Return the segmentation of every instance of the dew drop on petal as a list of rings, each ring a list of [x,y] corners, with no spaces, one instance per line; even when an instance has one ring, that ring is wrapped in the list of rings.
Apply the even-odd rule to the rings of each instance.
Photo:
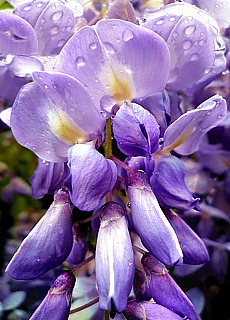
[[[164,19],[158,19],[160,20],[156,21],[157,26],[158,25],[162,25],[164,23]]]
[[[63,39],[59,41],[57,45],[59,46],[57,47],[62,47],[66,42],[67,41]]]
[[[103,45],[106,51],[106,52],[111,54],[115,52],[114,47],[111,43],[107,42],[103,42]]]
[[[76,63],[78,67],[81,67],[85,65],[85,61],[84,57],[80,56],[79,55],[76,59]]]
[[[54,13],[53,13],[51,17],[54,22],[55,22],[59,21],[62,17],[63,16],[63,12],[62,11],[58,11]]]
[[[47,21],[43,18],[41,18],[39,21],[40,24],[43,24]]]
[[[38,256],[36,259],[37,262],[40,262],[41,260],[42,259]]]
[[[41,3],[37,3],[36,7],[37,6],[39,8],[40,8],[44,5]]]
[[[198,60],[199,56],[197,53],[193,53],[195,54],[192,54],[190,59],[191,61],[195,61]]]
[[[128,42],[130,40],[134,37],[134,35],[132,31],[133,30],[127,29],[125,29],[122,35],[122,38],[124,42]]]
[[[195,32],[196,28],[196,26],[195,25],[191,25],[187,27],[186,27],[184,31],[185,35],[188,35],[186,36],[193,34]]]
[[[98,46],[96,42],[92,43],[89,45],[89,48],[93,50],[97,49]]]
[[[183,40],[182,46],[184,50],[188,50],[189,49],[192,47],[192,42],[189,40],[185,40],[184,42]]]
[[[58,34],[59,31],[59,27],[55,26],[54,26],[50,28],[50,34],[53,36],[57,34]]]
[[[29,11],[31,9],[31,5],[28,5],[24,7],[24,11]]]

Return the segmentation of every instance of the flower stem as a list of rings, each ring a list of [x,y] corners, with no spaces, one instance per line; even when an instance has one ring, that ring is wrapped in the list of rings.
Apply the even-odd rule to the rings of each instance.
[[[106,310],[104,312],[104,320],[109,320],[110,318],[110,312]]]
[[[97,297],[95,298],[89,302],[81,306],[71,310],[70,313],[71,314],[81,311],[95,304],[99,301],[99,298]]]
[[[75,267],[72,269],[71,270],[72,273],[76,272],[76,271],[92,260],[94,259],[94,254],[93,254],[88,258],[84,260],[84,261],[80,263]]]
[[[106,133],[105,150],[105,157],[108,159],[110,159],[112,155],[112,133],[111,122],[111,118],[110,118],[106,120]]]

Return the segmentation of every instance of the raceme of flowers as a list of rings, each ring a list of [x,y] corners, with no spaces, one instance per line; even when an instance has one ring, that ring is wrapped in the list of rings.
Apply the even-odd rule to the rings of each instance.
[[[169,267],[186,264],[201,265],[209,260],[209,254],[204,243],[182,218],[180,213],[188,210],[202,211],[201,199],[189,189],[185,181],[187,171],[183,159],[202,151],[201,146],[211,129],[221,124],[227,116],[227,102],[220,94],[214,94],[194,108],[186,112],[181,110],[179,96],[196,94],[226,70],[225,45],[216,21],[204,11],[192,5],[178,2],[164,6],[158,10],[144,10],[140,20],[130,2],[115,1],[107,4],[108,18],[90,24],[87,19],[89,13],[80,3],[56,1],[34,1],[21,4],[14,3],[14,12],[0,11],[0,49],[1,53],[0,94],[8,108],[1,113],[1,119],[9,125],[17,142],[35,153],[38,157],[38,166],[31,180],[33,196],[38,199],[49,193],[54,193],[54,201],[48,210],[23,241],[5,270],[13,278],[19,280],[35,279],[65,262],[66,270],[55,279],[48,294],[30,319],[68,319],[77,266],[84,262],[88,247],[88,237],[81,237],[79,231],[80,221],[74,221],[72,213],[74,206],[82,211],[90,212],[95,239],[95,274],[100,308],[112,316],[122,312],[126,319],[199,319],[199,315],[192,303],[169,274]],[[137,251],[143,255],[137,267],[135,257]],[[85,26],[76,26],[82,18]],[[128,11],[124,18],[123,5]],[[134,244],[137,239],[141,249]],[[95,19],[96,12],[90,12]]]

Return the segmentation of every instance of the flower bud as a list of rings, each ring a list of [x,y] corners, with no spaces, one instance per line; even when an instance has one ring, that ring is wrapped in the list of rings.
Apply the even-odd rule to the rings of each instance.
[[[33,314],[30,320],[39,320],[43,319],[50,320],[67,320],[69,316],[70,307],[71,303],[72,291],[74,287],[76,279],[74,275],[69,271],[64,271],[54,280],[49,291],[46,296],[42,302]]]
[[[127,300],[131,290],[134,274],[134,254],[126,220],[123,207],[117,203],[113,202],[109,202],[102,206],[101,211],[101,223],[97,240],[95,261],[96,265],[96,278],[98,287],[99,301],[99,308],[105,310],[111,310],[111,305],[114,306],[117,312],[121,312],[126,308]]]

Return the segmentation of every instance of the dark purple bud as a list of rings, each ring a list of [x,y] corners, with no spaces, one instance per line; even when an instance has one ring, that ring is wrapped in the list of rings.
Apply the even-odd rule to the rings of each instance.
[[[9,203],[12,203],[15,195],[26,196],[32,195],[31,194],[30,186],[24,181],[21,178],[17,177],[13,177],[8,185],[3,189],[2,194],[2,200]]]
[[[131,215],[133,222],[134,229],[140,237],[143,244],[149,251],[152,254],[166,265],[173,265],[182,262],[182,257],[183,255],[175,232],[162,211],[154,194],[147,180],[147,175],[143,172],[138,171],[127,176],[127,191],[131,207]]]
[[[72,291],[74,287],[76,279],[74,275],[69,271],[64,271],[54,280],[49,291],[46,296],[42,302],[33,314],[29,320],[39,320],[43,319],[50,320],[67,320],[69,316],[70,307],[71,303]]]
[[[147,300],[145,301],[147,301],[151,299],[152,297],[151,293],[149,289],[149,280],[146,274],[140,269],[136,268],[135,271],[134,277],[133,288],[135,295],[136,300],[141,301]]]
[[[208,261],[209,260],[209,256],[208,252],[204,243],[192,229],[186,224],[182,218],[175,213],[171,211],[167,210],[165,210],[165,214],[176,233],[183,253],[183,263],[188,264],[202,264]]]
[[[198,320],[200,319],[192,303],[185,294],[168,273],[168,272],[165,266],[152,256],[149,254],[143,255],[142,262],[143,266],[149,278],[149,289],[154,300],[156,302],[173,311],[182,317],[185,317],[191,320]]]
[[[113,304],[117,312],[121,312],[126,308],[127,302],[132,286],[134,274],[134,254],[130,237],[123,207],[117,203],[113,202],[110,202],[101,207],[101,223],[97,240],[95,262],[96,266],[96,278],[98,287],[99,303],[99,308],[105,310],[111,310],[111,304]]]
[[[66,260],[72,267],[74,267],[78,264],[82,262],[85,258],[86,253],[88,248],[88,245],[85,233],[81,231],[81,225],[80,225],[77,223],[75,223],[73,227],[73,236],[74,234],[73,240],[74,240],[71,252]]]
[[[158,304],[153,301],[146,301],[138,303],[139,302],[133,301],[129,301],[129,302],[124,313],[125,316],[127,320],[162,320],[162,319],[167,320],[182,320],[182,318],[170,310]]]
[[[42,275],[51,269],[61,264],[68,256],[72,248],[73,240],[71,221],[71,217],[72,209],[70,203],[68,192],[61,189],[54,197],[54,201],[46,213],[34,227],[23,241],[11,260],[6,269],[6,272],[13,278],[19,280],[33,279]]]

